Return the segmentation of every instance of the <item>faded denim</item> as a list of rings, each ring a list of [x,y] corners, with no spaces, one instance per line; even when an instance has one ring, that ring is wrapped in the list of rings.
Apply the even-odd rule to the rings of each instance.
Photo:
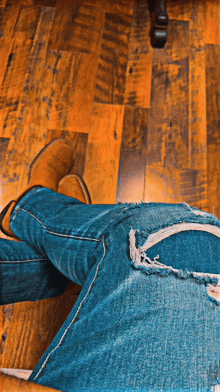
[[[94,391],[215,391],[219,384],[219,356],[220,342],[219,329],[220,267],[219,263],[220,247],[220,222],[214,216],[184,204],[149,203],[106,205],[85,205],[74,199],[45,188],[38,188],[29,192],[19,203],[11,216],[11,228],[23,243],[1,240],[0,265],[2,278],[1,303],[41,299],[62,294],[71,280],[83,287],[75,305],[58,333],[42,357],[28,380],[66,392]]]

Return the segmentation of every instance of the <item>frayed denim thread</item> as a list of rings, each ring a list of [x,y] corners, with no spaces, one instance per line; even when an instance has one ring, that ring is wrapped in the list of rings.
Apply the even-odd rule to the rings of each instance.
[[[202,284],[206,284],[217,285],[219,281],[219,277],[214,277],[208,276],[211,274],[202,273],[198,273],[191,271],[187,270],[181,270],[175,269],[171,266],[167,266],[159,262],[158,263],[159,255],[155,256],[153,260],[152,260],[147,256],[146,251],[144,253],[141,248],[144,248],[144,246],[137,249],[135,245],[135,233],[139,231],[131,228],[129,235],[130,245],[130,252],[131,264],[135,269],[139,269],[143,271],[146,275],[154,274],[158,274],[162,276],[167,276],[173,274],[180,279],[184,279],[191,278],[195,279],[197,283]],[[216,304],[220,304],[217,300],[209,296]]]

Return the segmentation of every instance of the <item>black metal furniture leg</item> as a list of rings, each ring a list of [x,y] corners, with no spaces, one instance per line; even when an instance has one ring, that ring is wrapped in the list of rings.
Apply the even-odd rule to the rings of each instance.
[[[167,40],[167,35],[168,23],[169,19],[166,7],[166,0],[157,0],[156,3],[155,11],[153,16],[152,33],[152,45],[155,46],[163,47],[165,44]]]

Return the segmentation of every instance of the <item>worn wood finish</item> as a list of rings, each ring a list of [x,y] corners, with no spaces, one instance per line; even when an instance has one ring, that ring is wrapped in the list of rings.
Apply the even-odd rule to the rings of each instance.
[[[124,107],[119,105],[114,105],[114,106],[95,103],[93,110],[87,150],[85,167],[84,178],[89,187],[91,198],[94,204],[116,204],[118,174],[121,140],[123,123]]]
[[[128,15],[110,13],[106,13],[103,33],[102,38],[102,42],[99,59],[98,70],[95,91],[94,101],[97,102],[117,105],[118,104],[124,104],[125,79],[128,54],[128,47],[130,28],[132,17]]]
[[[147,150],[147,132],[148,126],[149,110],[130,106],[125,106],[123,129],[121,147],[118,179],[117,202],[140,202],[144,199],[145,177]]]
[[[147,164],[144,201],[150,201],[153,192],[156,199],[151,201],[158,201],[158,192],[163,194],[163,201],[172,202],[178,202],[180,198],[180,172],[184,167],[188,168],[189,164],[188,138],[189,118],[189,23],[185,21],[178,21],[171,20],[168,29],[169,39],[164,49],[155,49],[153,54],[152,77],[151,103],[148,130],[147,133]],[[158,181],[158,175],[167,189],[166,194],[160,188]],[[149,182],[152,188],[155,183],[155,191],[147,186]]]
[[[208,202],[209,210],[219,217],[220,217],[220,207],[219,203],[220,187],[220,138],[219,121],[220,111],[219,94],[220,72],[218,67],[216,66],[220,60],[220,53],[219,46],[210,45],[206,45],[206,60],[207,66],[206,70],[207,104],[206,110],[207,116],[207,152],[208,174]]]
[[[90,129],[90,123],[93,106],[93,102],[98,63],[98,56],[89,52],[88,54],[77,52],[73,53],[64,51],[56,51],[60,57],[60,62],[59,71],[57,79],[57,87],[53,101],[49,124],[47,125],[52,129],[66,130],[88,134]]]
[[[169,0],[166,5],[170,19],[167,44],[163,49],[153,49],[150,44],[151,14],[146,0],[0,0],[0,208],[25,189],[30,165],[37,153],[52,140],[62,137],[71,142],[76,152],[76,158],[71,172],[83,176],[89,188],[93,203],[140,202],[185,202],[214,213],[220,218],[220,203],[219,199],[220,169],[219,97],[220,93],[219,54],[220,30],[220,0]],[[75,290],[79,290],[73,283],[66,293],[59,298],[0,307],[1,366],[33,369],[67,316],[77,297]],[[0,232],[0,239],[6,237]]]
[[[63,2],[58,0],[52,28],[49,41],[48,49],[53,49],[71,51],[78,51],[82,53],[95,53],[99,50],[100,42],[104,19],[104,12],[101,8],[97,8],[96,4],[92,5],[85,2],[81,5],[64,5]]]
[[[149,37],[151,25],[150,20],[150,11],[146,1],[142,0],[135,9],[131,25],[129,43],[129,49],[126,73],[126,80],[124,100],[125,105],[137,106],[143,108],[150,108],[151,91],[152,69],[153,49],[150,44]]]

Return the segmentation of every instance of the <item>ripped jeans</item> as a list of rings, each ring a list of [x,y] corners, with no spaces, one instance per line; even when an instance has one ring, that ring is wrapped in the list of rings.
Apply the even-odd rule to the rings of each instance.
[[[18,204],[11,217],[11,229],[22,242],[0,240],[1,304],[23,301],[32,301],[62,294],[71,280],[83,287],[73,309],[34,370],[28,380],[66,392],[91,391],[218,391],[220,342],[219,329],[220,282],[220,223],[214,216],[184,204],[149,203],[106,205],[85,205],[74,199],[57,193],[47,188],[36,188],[28,193]]]

